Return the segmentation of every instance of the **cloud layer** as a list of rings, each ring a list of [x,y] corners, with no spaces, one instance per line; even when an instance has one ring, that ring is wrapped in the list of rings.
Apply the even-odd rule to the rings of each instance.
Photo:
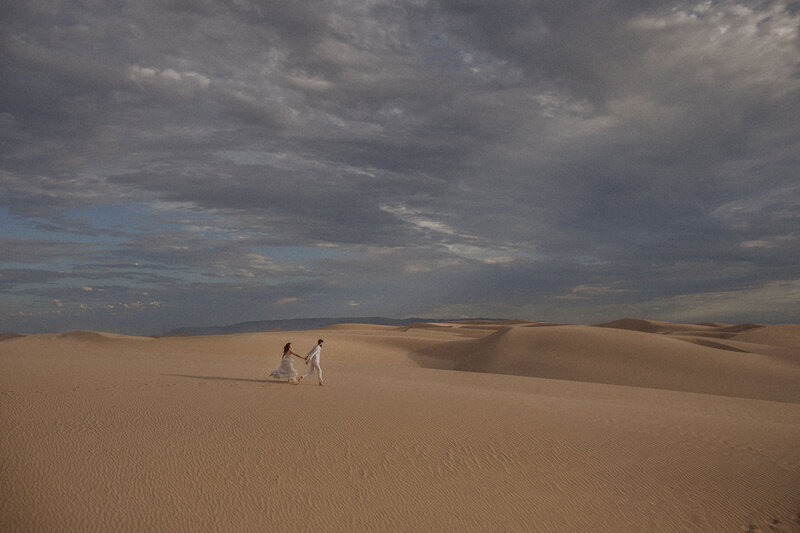
[[[799,321],[800,176],[800,9],[795,2],[548,2],[380,1],[328,2],[143,0],[135,2],[69,2],[29,0],[0,7],[0,85],[1,198],[0,330],[36,331],[87,328],[153,334],[173,327],[289,317],[366,315],[485,316],[572,321],[600,321],[632,314],[661,319]]]

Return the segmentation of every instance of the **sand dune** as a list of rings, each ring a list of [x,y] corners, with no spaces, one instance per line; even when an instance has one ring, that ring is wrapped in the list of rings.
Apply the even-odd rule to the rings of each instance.
[[[684,332],[688,331],[695,332],[707,332],[713,330],[719,329],[720,326],[709,324],[678,324],[667,322],[630,318],[626,318],[599,324],[595,326],[605,328],[620,329],[650,333],[665,333]]]
[[[86,332],[57,335],[4,336],[0,346],[0,531],[602,531],[800,531],[800,361],[796,326],[732,327],[726,324],[681,325],[633,319],[607,327],[520,323],[459,323],[397,327],[346,325],[319,330],[155,339]],[[322,336],[326,341],[323,359],[327,387],[307,382],[295,387],[265,376],[278,365],[281,347],[289,340],[301,354]],[[730,327],[728,339],[703,336]]]
[[[800,347],[800,326],[791,324],[789,325],[775,325],[747,331],[738,335],[736,339],[745,342],[777,346],[796,347]]]
[[[422,353],[429,357],[438,357],[450,364],[449,369],[495,373],[665,389],[780,401],[800,402],[800,368],[783,360],[718,343],[711,345],[706,339],[676,338],[633,331],[583,326],[562,326],[546,328],[519,328],[505,327],[481,339],[434,347]]]

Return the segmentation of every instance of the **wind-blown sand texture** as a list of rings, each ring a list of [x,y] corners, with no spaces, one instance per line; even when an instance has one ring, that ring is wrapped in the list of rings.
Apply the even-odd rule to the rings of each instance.
[[[800,531],[800,325],[683,325],[626,318],[600,327],[517,322],[424,324],[401,328],[361,325],[332,326],[323,330],[155,339],[86,332],[59,335],[3,336],[0,347],[0,529],[5,532],[102,531],[426,531],[657,532]],[[326,387],[308,379],[296,387],[267,377],[278,365],[283,344],[289,341],[303,354],[321,337],[326,340],[322,356]]]

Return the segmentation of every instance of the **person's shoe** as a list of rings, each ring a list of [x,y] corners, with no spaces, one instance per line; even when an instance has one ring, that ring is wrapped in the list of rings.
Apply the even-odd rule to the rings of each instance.
[[[320,381],[319,384],[319,386],[324,386],[324,382]]]
[[[297,385],[298,383],[298,381],[294,378],[290,378],[289,380],[288,378],[288,383],[293,385]]]

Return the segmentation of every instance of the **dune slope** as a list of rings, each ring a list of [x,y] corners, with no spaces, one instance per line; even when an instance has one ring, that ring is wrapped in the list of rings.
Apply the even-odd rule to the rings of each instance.
[[[637,331],[583,326],[559,326],[555,327],[503,327],[483,338],[436,346],[421,352],[425,356],[447,361],[451,369],[634,386],[792,402],[800,402],[800,367],[781,359],[762,354],[686,342],[685,339]]]

